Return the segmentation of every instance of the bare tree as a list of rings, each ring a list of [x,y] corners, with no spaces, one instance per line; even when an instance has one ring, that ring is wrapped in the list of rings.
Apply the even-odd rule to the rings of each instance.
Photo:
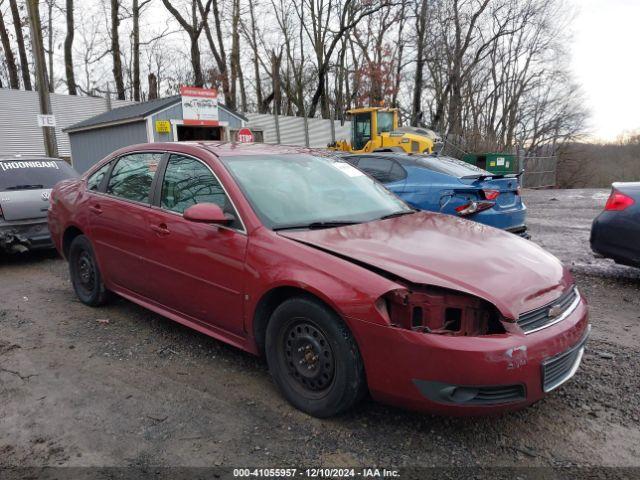
[[[9,86],[13,89],[20,89],[18,71],[13,52],[11,46],[9,37],[1,8],[4,2],[0,0],[0,41],[1,41],[8,70],[9,78]]]
[[[191,61],[193,70],[195,86],[200,87],[204,86],[204,77],[202,72],[200,48],[198,42],[203,29],[207,24],[206,20],[212,4],[212,0],[207,0],[206,6],[202,6],[201,0],[191,0],[191,23],[187,22],[180,12],[173,6],[170,0],[162,0],[165,7],[178,22],[188,35],[190,39],[191,46],[190,50],[191,54]],[[201,7],[201,19],[198,19],[198,7]]]
[[[117,98],[120,100],[125,100],[125,89],[123,76],[122,59],[120,47],[119,36],[120,15],[119,11],[120,7],[120,0],[110,0],[111,39],[111,51],[113,63],[113,70],[112,68],[116,89]]]
[[[335,3],[331,0],[304,0],[301,4],[307,6],[307,17],[301,14],[302,9],[297,9],[298,15],[312,44],[316,56],[317,68],[317,86],[311,100],[308,114],[312,117],[316,114],[318,104],[322,101],[322,114],[324,118],[329,118],[328,103],[325,93],[326,89],[327,77],[334,52],[343,37],[347,34],[363,19],[378,12],[390,2],[386,0],[371,3],[367,2],[360,3],[350,0],[336,1]],[[333,28],[332,15],[338,15],[334,20],[337,24],[337,29]]]
[[[67,30],[64,45],[64,52],[65,72],[68,90],[70,95],[77,95],[77,88],[75,79],[73,59],[73,44],[75,31],[74,18],[74,5],[73,0],[66,0],[66,24]]]
[[[411,125],[419,125],[422,119],[422,110],[423,76],[425,65],[427,44],[426,46],[428,24],[427,23],[427,15],[429,0],[421,0],[416,3],[415,22],[415,41],[417,49],[416,52],[416,68],[413,87],[413,98],[411,108]]]
[[[32,90],[29,68],[29,63],[26,50],[22,28],[23,21],[16,0],[10,0],[10,4],[18,48],[20,63],[20,67],[25,90]]]
[[[140,74],[140,48],[141,44],[140,39],[140,15],[145,6],[151,2],[151,0],[143,0],[141,3],[140,0],[133,0],[132,7],[132,39],[133,83],[133,97],[135,101],[140,101],[141,97]]]

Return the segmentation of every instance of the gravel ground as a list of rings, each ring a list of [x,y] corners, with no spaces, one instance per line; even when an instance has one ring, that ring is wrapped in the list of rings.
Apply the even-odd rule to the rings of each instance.
[[[0,258],[0,466],[261,466],[265,467],[308,466],[446,466],[450,467],[541,466],[640,466],[640,294],[640,271],[592,257],[588,245],[589,226],[609,194],[605,190],[525,191],[532,238],[572,266],[580,289],[590,301],[593,334],[580,371],[574,379],[539,403],[523,411],[490,418],[445,418],[413,413],[366,401],[354,411],[333,420],[315,420],[291,408],[276,391],[263,361],[197,333],[121,299],[97,310],[80,304],[72,292],[65,263],[50,253]]]

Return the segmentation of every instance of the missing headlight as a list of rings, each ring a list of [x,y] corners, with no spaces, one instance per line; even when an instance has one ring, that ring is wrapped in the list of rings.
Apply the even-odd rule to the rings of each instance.
[[[392,325],[401,328],[429,333],[458,336],[473,336],[506,333],[500,320],[500,314],[492,304],[474,296],[444,289],[425,287],[410,291],[403,289],[395,290],[383,296],[384,300],[386,313]]]

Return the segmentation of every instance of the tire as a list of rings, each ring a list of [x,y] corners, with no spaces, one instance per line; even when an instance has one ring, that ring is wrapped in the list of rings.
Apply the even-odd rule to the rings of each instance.
[[[110,292],[106,288],[96,261],[94,252],[91,244],[88,238],[83,235],[79,235],[72,242],[69,252],[69,267],[71,280],[75,293],[81,302],[89,306],[96,307],[102,305],[108,301]]]
[[[353,407],[367,392],[364,367],[358,348],[348,328],[337,314],[313,297],[294,297],[280,304],[273,313],[267,326],[265,351],[271,375],[285,397],[294,407],[315,417],[324,418],[339,414]]]

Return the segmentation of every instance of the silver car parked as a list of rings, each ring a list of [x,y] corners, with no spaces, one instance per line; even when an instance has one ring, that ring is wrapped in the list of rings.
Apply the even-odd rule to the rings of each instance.
[[[12,253],[18,253],[33,249],[52,248],[53,246],[47,224],[47,214],[51,189],[59,181],[79,176],[77,172],[65,162],[58,159],[42,157],[0,157],[0,251]]]

